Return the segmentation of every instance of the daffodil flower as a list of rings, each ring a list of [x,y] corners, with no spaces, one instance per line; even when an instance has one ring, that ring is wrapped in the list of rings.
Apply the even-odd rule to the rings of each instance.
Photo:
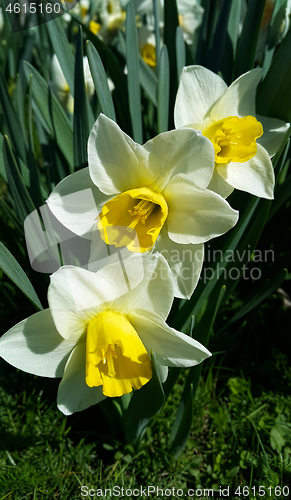
[[[149,256],[144,260],[144,275],[131,290],[127,283],[132,283],[140,273],[140,257],[129,259],[130,265],[126,266],[126,275],[121,264],[112,264],[95,273],[71,266],[63,267],[52,275],[48,293],[49,308],[39,312],[22,321],[9,330],[0,340],[0,356],[15,367],[32,374],[49,377],[62,377],[58,390],[57,403],[60,410],[66,415],[83,410],[107,397],[117,397],[139,389],[152,378],[151,352],[155,353],[157,364],[157,370],[162,381],[167,378],[167,366],[194,366],[212,354],[198,342],[186,335],[169,327],[165,322],[173,301],[173,289],[168,267],[163,256]]]
[[[183,70],[177,95],[174,114],[176,127],[192,127],[197,130],[201,130],[203,135],[212,142],[215,154],[215,166],[213,176],[209,188],[226,198],[235,188],[263,198],[272,199],[274,186],[274,174],[270,157],[276,153],[289,125],[280,120],[255,115],[255,98],[257,86],[262,76],[262,69],[254,69],[242,75],[228,87],[220,77],[209,70],[199,66],[189,66]]]
[[[206,189],[212,176],[214,163],[214,154],[210,141],[190,127],[163,133],[150,140],[144,145],[137,144],[119,128],[117,124],[101,114],[91,130],[88,145],[89,172],[86,168],[66,178],[54,189],[47,202],[56,218],[80,237],[97,226],[105,243],[119,247],[125,246],[132,252],[143,253],[155,249],[162,252],[172,268],[179,262],[185,267],[184,276],[173,276],[177,285],[177,296],[190,297],[198,281],[203,259],[202,244],[207,241],[224,233],[233,227],[238,219],[238,213],[220,196]],[[88,193],[90,186],[92,191],[91,201]],[[170,258],[175,254],[175,259]]]
[[[52,58],[51,65],[52,87],[59,100],[64,107],[72,114],[74,109],[74,100],[62,70],[56,54],[54,54]],[[95,90],[93,81],[90,70],[87,56],[83,56],[83,66],[85,86],[88,97],[91,98]]]

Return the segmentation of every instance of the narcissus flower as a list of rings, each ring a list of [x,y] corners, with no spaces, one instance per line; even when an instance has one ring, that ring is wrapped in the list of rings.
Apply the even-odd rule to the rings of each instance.
[[[167,366],[194,366],[212,354],[198,342],[188,336],[169,327],[165,322],[173,301],[173,291],[168,267],[163,256],[149,256],[145,259],[136,257],[125,262],[125,267],[118,264],[112,264],[95,273],[71,266],[63,267],[52,275],[48,293],[49,309],[41,311],[22,321],[8,331],[0,340],[0,356],[14,366],[26,372],[41,376],[54,377],[62,377],[58,391],[57,402],[59,409],[65,414],[83,410],[107,397],[116,397],[129,393],[134,389],[139,389],[152,378],[151,352],[155,353],[160,380],[165,381],[167,374]]]
[[[178,285],[180,296],[191,296],[200,274],[192,271],[192,267],[202,269],[202,244],[214,237],[221,235],[233,227],[238,219],[238,213],[230,207],[228,203],[218,195],[206,189],[211,179],[214,165],[214,154],[210,141],[191,128],[176,130],[160,134],[142,146],[136,143],[119,128],[117,124],[101,114],[91,132],[88,145],[89,172],[85,169],[64,179],[53,191],[47,202],[54,215],[67,227],[77,234],[81,236],[97,225],[103,240],[108,244],[117,247],[125,246],[132,252],[143,253],[152,249],[156,243],[156,250],[162,251],[171,266],[170,254],[176,251],[179,244],[180,255],[179,262],[183,262],[191,267],[185,280],[180,277],[184,285]],[[82,193],[78,195],[78,203],[69,193],[84,190],[83,202],[81,201]],[[88,203],[88,189],[90,185],[93,195],[93,203]],[[200,259],[192,257],[200,248]],[[183,257],[188,249],[188,257]]]
[[[192,127],[197,130],[201,130],[203,135],[212,142],[215,154],[215,168],[209,188],[227,198],[234,188],[251,193],[255,196],[272,199],[274,186],[274,174],[270,157],[276,153],[289,125],[280,120],[255,115],[255,98],[257,86],[263,74],[261,69],[254,69],[242,75],[228,87],[220,77],[209,70],[199,66],[189,66],[183,70],[177,95],[175,107],[175,127]]]

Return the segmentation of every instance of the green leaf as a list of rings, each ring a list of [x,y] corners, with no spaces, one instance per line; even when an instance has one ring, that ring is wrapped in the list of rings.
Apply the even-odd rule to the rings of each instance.
[[[204,13],[202,23],[199,33],[199,39],[196,57],[197,59],[197,63],[205,66],[208,52],[211,47],[218,15],[219,11],[219,0],[202,0],[202,6],[204,9]]]
[[[20,124],[8,93],[6,86],[5,79],[0,68],[0,100],[2,107],[4,116],[8,131],[9,138],[16,154],[26,163],[26,154],[25,143]]]
[[[7,183],[7,176],[4,163],[3,152],[3,144],[4,138],[2,134],[0,132],[0,173]]]
[[[149,421],[161,408],[164,402],[164,392],[156,370],[155,355],[152,352],[152,377],[150,381],[139,390],[134,392],[123,419],[125,427],[125,432],[128,442],[137,443],[139,440]]]
[[[250,0],[247,12],[245,18],[241,34],[238,43],[235,64],[235,78],[248,71],[254,67],[255,61],[255,56],[258,38],[266,0]]]
[[[264,80],[259,86],[257,93],[257,111],[259,114],[281,119],[287,122],[291,122],[291,31],[290,29],[280,46],[275,56],[268,72]]]
[[[174,457],[176,460],[180,454],[183,450],[187,442],[190,433],[193,415],[193,387],[190,385],[183,393],[181,399],[174,422],[172,427],[170,436],[169,441],[169,448],[175,450]]]
[[[277,189],[275,193],[275,198],[272,204],[269,215],[269,219],[275,215],[275,214],[282,205],[288,200],[291,195],[291,174]]]
[[[113,103],[111,93],[109,87],[106,73],[100,57],[97,51],[91,42],[87,40],[87,54],[91,73],[94,84],[96,91],[100,104],[102,112],[109,118],[116,121],[116,117]]]
[[[170,69],[170,87],[169,110],[169,115],[170,121],[168,125],[168,130],[174,128],[174,122],[173,118],[174,114],[174,107],[178,85],[177,70],[177,64],[176,45],[175,34],[179,24],[178,12],[176,0],[167,0],[164,4],[164,44],[166,45],[168,54]]]
[[[28,95],[28,103],[27,107],[28,113],[28,133],[29,137],[28,146],[28,155],[29,177],[29,193],[33,202],[36,207],[40,207],[44,202],[41,191],[39,178],[34,153],[33,129],[32,114],[32,81],[33,77],[32,76],[29,84]]]
[[[164,132],[168,130],[169,116],[169,61],[168,54],[166,46],[163,47],[161,51],[160,62],[160,67],[158,83],[158,133]]]
[[[153,0],[154,8],[155,31],[156,47],[156,69],[157,75],[159,72],[160,50],[161,45],[160,28],[160,1],[158,0]]]
[[[229,15],[228,26],[227,28],[230,39],[232,44],[233,50],[233,58],[236,51],[237,44],[239,32],[239,28],[241,13],[241,0],[236,0],[235,2],[231,2],[231,10]]]
[[[85,24],[81,23],[79,18],[70,11],[71,16],[78,24],[82,25],[82,28],[88,40],[90,40],[98,52],[105,69],[109,74],[115,86],[114,95],[115,110],[117,115],[119,125],[121,126],[122,130],[131,135],[132,134],[131,125],[128,119],[128,101],[126,77],[121,68],[118,59],[109,47],[105,45],[101,38],[93,34]]]
[[[89,134],[87,107],[87,99],[84,79],[83,60],[83,49],[82,28],[80,26],[76,42],[75,73],[75,78],[74,85],[76,92],[77,99],[75,99],[74,106],[73,138],[74,152],[74,169],[75,171],[88,165],[87,150],[87,145]]]
[[[140,55],[139,56],[139,68],[140,84],[151,100],[154,105],[157,106],[157,88],[158,80],[156,75],[144,61]]]
[[[33,75],[33,82],[32,91],[36,109],[41,117],[42,122],[49,134],[57,144],[67,161],[68,161],[71,173],[73,169],[73,134],[72,127],[65,113],[55,95],[49,91],[47,83],[45,81],[37,71],[37,70],[28,63],[24,61],[24,69],[27,80],[29,83],[31,75]]]
[[[229,83],[231,82],[232,68],[234,52],[228,32],[229,18],[233,1],[232,3],[228,0],[224,0],[221,7],[213,38],[211,49],[209,49],[206,66],[215,73],[221,72],[225,81]]]
[[[17,261],[14,257],[4,245],[0,241],[0,266],[3,271],[15,284],[27,297],[35,306],[39,310],[43,310],[42,306],[34,289],[30,281],[25,273]]]
[[[134,8],[132,2],[130,1],[127,6],[126,23],[126,57],[128,74],[127,75],[128,92],[129,106],[134,140],[142,145],[143,142],[142,126],[141,103],[139,76],[139,63],[138,42]]]
[[[3,146],[3,153],[4,161],[8,182],[8,187],[14,202],[16,212],[20,221],[23,223],[26,218],[29,214],[35,210],[35,208],[22,179],[19,169],[17,165],[11,148],[7,136],[5,136]]]
[[[221,249],[222,255],[224,256],[220,263],[213,263],[213,279],[207,280],[206,284],[201,280],[191,299],[188,301],[184,301],[175,319],[175,327],[183,331],[187,330],[191,318],[194,314],[196,316],[200,309],[208,298],[218,281],[228,263],[225,257],[226,251],[235,251],[246,230],[259,202],[259,198],[252,197],[246,206],[243,214],[240,214],[240,218],[236,226],[228,233],[224,244]]]
[[[54,51],[57,57],[71,93],[74,97],[74,59],[71,48],[64,30],[62,18],[56,18],[46,24],[47,28]]]
[[[3,211],[11,221],[15,227],[16,230],[23,234],[24,230],[19,220],[11,209],[2,198],[1,196],[0,199],[0,207],[1,207]]]
[[[176,30],[176,44],[177,64],[177,76],[178,82],[180,81],[180,77],[183,69],[186,64],[186,51],[182,28],[179,26]]]
[[[247,314],[256,307],[275,290],[279,287],[286,277],[287,273],[286,269],[279,270],[268,282],[264,282],[260,286],[256,287],[252,294],[249,297],[247,301],[237,314],[232,317],[217,333],[218,334],[225,330],[235,322]]]
[[[285,15],[286,9],[286,0],[276,0],[274,6],[270,23],[266,42],[264,52],[264,61],[263,59],[264,74],[266,74],[271,64],[272,60],[278,41],[280,31],[284,22]]]

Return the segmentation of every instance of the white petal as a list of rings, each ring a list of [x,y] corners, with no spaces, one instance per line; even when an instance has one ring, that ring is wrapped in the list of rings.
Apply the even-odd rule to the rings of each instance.
[[[227,86],[223,80],[217,75],[211,71],[200,66],[189,66],[183,69],[177,94],[174,112],[175,127],[179,128],[193,123],[200,124],[207,118],[211,109],[216,102],[223,94],[227,90]]]
[[[60,182],[54,189],[46,202],[54,216],[67,228],[76,234],[82,236],[87,232],[92,230],[103,205],[110,197],[103,194],[92,181],[89,174],[89,168],[84,168],[70,175]]]
[[[156,185],[160,190],[164,189],[170,178],[179,173],[184,173],[190,176],[197,186],[206,188],[210,181],[213,172],[214,164],[214,154],[213,147],[210,141],[201,135],[201,133],[191,128],[184,128],[160,134],[146,143],[144,147],[150,152],[158,158],[161,168],[161,172],[160,176],[152,186],[154,190]]]
[[[142,307],[153,310],[166,317],[171,307],[173,300],[173,290],[167,263],[162,256],[138,256],[107,266],[96,273],[71,266],[63,267],[51,276],[51,282],[48,292],[48,299],[54,321],[60,333],[64,338],[78,339],[85,333],[88,322],[106,307],[123,314],[136,307]]]
[[[111,195],[126,191],[135,188],[148,186],[159,176],[160,170],[159,165],[155,157],[151,155],[140,145],[136,143],[127,135],[122,131],[116,123],[105,116],[101,114],[95,123],[89,137],[88,146],[88,157],[90,173],[92,180],[100,189],[105,194]]]
[[[113,300],[118,294],[117,286],[120,290],[123,284],[124,291],[128,289],[124,278],[122,283],[112,281],[109,271],[104,277],[103,269],[97,273],[93,273],[84,269],[71,266],[66,266],[61,268],[51,276],[51,282],[48,291],[48,299],[52,315],[57,328],[61,335],[65,338],[78,339],[85,333],[88,322],[101,311],[101,306],[109,300]]]
[[[212,178],[208,186],[208,189],[218,194],[223,198],[225,199],[233,192],[234,188],[227,183],[218,172],[216,167],[214,170]]]
[[[139,309],[129,314],[129,319],[140,337],[148,352],[154,351],[158,364],[170,366],[183,367],[195,366],[211,355],[211,354],[202,344],[188,336],[170,327],[155,313]]]
[[[165,196],[169,208],[169,212],[167,220],[169,238],[178,243],[187,244],[192,243],[196,244],[203,243],[226,232],[236,224],[238,219],[238,212],[232,209],[228,203],[218,195],[212,191],[198,188],[188,180],[187,176],[180,174],[172,179],[166,189]]]
[[[211,113],[211,118],[215,121],[231,116],[244,116],[251,115],[255,116],[255,101],[257,86],[263,75],[263,70],[259,68],[255,68],[244,74],[234,81],[215,105]]]
[[[174,296],[172,279],[169,267],[164,257],[158,254],[151,255],[142,257],[143,267],[143,272],[142,281],[134,288],[125,295],[119,297],[112,303],[112,307],[116,310],[126,314],[135,309],[141,307],[146,310],[155,312],[165,319],[168,315],[173,302]],[[135,266],[133,259],[128,259],[123,261],[128,276],[131,280],[138,272]]]
[[[0,338],[0,356],[12,365],[26,372],[40,376],[53,377],[61,377],[63,373],[65,365],[69,355],[76,343],[63,339],[56,329],[49,308],[48,309],[38,312],[14,326],[4,335]]]
[[[252,158],[246,162],[242,163],[238,163],[232,162],[227,165],[218,165],[217,170],[226,182],[238,190],[245,191],[249,193],[262,198],[273,199],[274,183],[274,172],[272,164],[268,154],[264,148],[258,144],[257,147],[257,154]]]
[[[264,132],[262,137],[256,140],[261,146],[265,148],[268,153],[270,157],[274,156],[277,151],[278,150],[287,131],[291,124],[286,123],[281,120],[273,118],[265,117],[257,115],[256,118],[262,123]]]
[[[166,259],[170,267],[174,288],[174,293],[175,297],[189,299],[197,285],[200,276],[203,263],[204,249],[203,243],[199,245],[187,244],[183,245],[175,243],[168,237],[167,228],[164,227],[156,243],[155,250],[162,254]]]
[[[86,358],[86,345],[84,343],[76,346],[67,362],[62,380],[59,386],[57,398],[57,403],[59,410],[66,415],[69,415],[75,412],[84,410],[93,405],[98,403],[106,398],[102,392],[102,386],[92,388],[87,386],[85,380]]]

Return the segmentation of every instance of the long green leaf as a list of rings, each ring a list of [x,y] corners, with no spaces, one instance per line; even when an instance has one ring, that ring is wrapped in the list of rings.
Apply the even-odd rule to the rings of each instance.
[[[76,92],[77,99],[75,99],[74,106],[73,140],[74,148],[74,171],[83,168],[88,165],[87,152],[87,145],[89,134],[87,107],[87,99],[84,79],[83,60],[83,44],[82,29],[80,26],[76,42],[75,71],[75,76],[74,85]]]
[[[172,427],[170,436],[169,441],[169,448],[175,451],[174,458],[177,459],[180,454],[183,450],[187,442],[190,433],[193,415],[193,387],[190,385],[183,393],[177,412],[174,423]]]
[[[106,73],[100,57],[92,42],[87,41],[87,54],[91,73],[94,84],[96,91],[100,104],[102,112],[109,118],[116,121],[116,117],[113,103],[111,93],[109,87]]]
[[[225,81],[230,83],[231,79],[234,52],[228,32],[229,18],[231,10],[232,4],[229,0],[224,0],[221,7],[215,31],[211,48],[208,53],[207,62],[207,67],[216,73],[221,72]]]
[[[274,291],[279,287],[286,277],[287,273],[287,270],[283,269],[277,272],[266,284],[265,280],[264,283],[256,288],[250,296],[245,304],[238,313],[231,318],[217,333],[218,334],[227,329],[235,322],[243,317],[251,311],[256,307],[264,300]]]
[[[25,186],[18,167],[15,160],[12,150],[10,146],[8,138],[5,136],[4,140],[3,149],[3,153],[4,161],[8,182],[8,187],[14,202],[16,212],[20,221],[23,223],[26,218],[29,214],[35,210],[35,208],[31,199]]]
[[[141,101],[139,75],[139,63],[138,42],[134,8],[131,1],[127,4],[126,25],[126,52],[127,68],[128,72],[127,77],[128,90],[129,106],[134,140],[142,145],[143,141],[142,126]]]
[[[179,26],[176,31],[176,45],[177,65],[177,77],[179,83],[180,79],[180,78],[183,68],[186,64],[186,51],[182,28]]]
[[[187,330],[191,317],[197,314],[207,299],[214,288],[228,263],[226,256],[226,250],[235,251],[239,243],[242,238],[247,227],[254,214],[256,208],[259,202],[259,199],[252,197],[246,207],[237,224],[229,233],[221,250],[222,252],[223,258],[221,262],[213,264],[213,279],[207,280],[206,284],[201,280],[192,298],[188,301],[184,301],[175,319],[175,327],[183,331]]]
[[[268,72],[265,78],[258,88],[257,97],[257,109],[259,114],[279,118],[287,122],[291,122],[291,31],[289,28],[289,31],[279,48],[276,54]]]
[[[2,134],[0,132],[0,173],[2,176],[6,181],[7,183],[7,176],[4,163],[3,150],[3,144],[4,138]]]
[[[156,75],[144,61],[140,55],[139,58],[139,68],[140,84],[151,100],[154,105],[157,106],[157,88],[158,80]]]
[[[278,210],[291,196],[291,174],[277,189],[275,195],[275,199],[271,207],[269,215],[269,219],[273,217]]]
[[[33,85],[32,90],[33,94],[33,98],[42,118],[42,122],[45,126],[51,137],[55,140],[64,156],[68,162],[72,172],[73,167],[73,134],[72,127],[65,113],[57,99],[53,93],[50,93],[46,82],[37,71],[30,64],[25,62],[24,65],[25,73],[28,83],[30,80],[31,75],[33,75]]]
[[[27,105],[28,113],[28,134],[29,138],[28,143],[28,160],[30,183],[29,189],[29,193],[33,202],[35,206],[40,207],[44,202],[41,191],[39,178],[34,153],[33,127],[32,118],[32,76],[29,84],[28,95],[28,107]]]
[[[167,0],[164,4],[164,44],[166,45],[168,53],[170,68],[170,87],[169,110],[169,129],[174,128],[173,113],[177,90],[178,86],[177,69],[177,65],[176,44],[175,35],[177,28],[179,25],[178,12],[176,0]]]
[[[26,154],[25,141],[22,132],[20,124],[15,111],[12,105],[11,100],[9,96],[4,77],[0,68],[0,100],[2,107],[8,131],[10,141],[16,154],[26,163]]]
[[[243,27],[238,43],[235,64],[235,78],[248,71],[254,67],[256,50],[258,38],[265,5],[266,0],[250,0]]]
[[[0,266],[3,271],[15,284],[27,297],[35,306],[38,310],[42,310],[43,308],[33,287],[30,281],[25,273],[17,261],[14,257],[4,245],[0,241]]]
[[[153,371],[151,380],[139,390],[134,392],[125,415],[124,422],[127,439],[128,442],[137,443],[146,427],[151,417],[155,415],[161,408],[164,402],[164,392],[156,370],[155,356],[152,353],[152,367]]]
[[[169,116],[169,91],[170,93],[169,84],[169,78],[170,74],[169,61],[168,54],[166,46],[163,46],[160,57],[160,67],[158,85],[158,133],[164,132],[168,130]]]
[[[88,40],[90,40],[98,52],[106,71],[111,78],[115,86],[114,95],[115,110],[118,118],[118,122],[122,129],[129,134],[132,135],[131,125],[128,119],[128,99],[126,77],[121,68],[118,59],[112,51],[101,39],[101,38],[93,34],[90,30],[84,23],[80,23],[80,19],[70,11],[71,16],[78,24],[82,25],[82,28]]]
[[[64,30],[63,23],[61,18],[56,18],[46,24],[47,28],[54,51],[57,57],[59,62],[65,78],[70,89],[71,94],[74,96],[74,59],[71,48]]]

